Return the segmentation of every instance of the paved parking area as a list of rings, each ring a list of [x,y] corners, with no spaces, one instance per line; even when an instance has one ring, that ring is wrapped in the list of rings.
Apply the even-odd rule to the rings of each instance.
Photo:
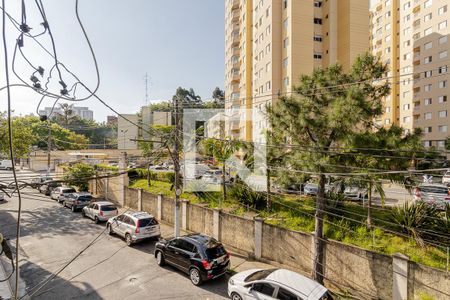
[[[73,263],[33,296],[33,299],[227,299],[226,291],[227,277],[206,283],[200,287],[193,286],[187,276],[171,267],[158,267],[152,255],[155,241],[149,241],[128,248],[120,237],[104,234]],[[28,293],[33,292],[37,286],[54,274],[104,230],[104,224],[95,225],[91,220],[82,218],[80,213],[73,213],[49,198],[28,189],[23,191],[23,205],[20,268],[20,276]],[[17,197],[0,204],[0,229],[14,245],[17,207]],[[162,236],[171,236],[173,231],[169,226],[162,225]]]

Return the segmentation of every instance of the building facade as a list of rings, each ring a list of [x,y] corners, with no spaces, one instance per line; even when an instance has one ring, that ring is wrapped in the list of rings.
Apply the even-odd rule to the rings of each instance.
[[[135,124],[139,124],[139,116],[136,114],[121,114],[118,118],[118,128],[117,132],[118,136],[117,138],[118,144],[118,150],[138,150],[138,143],[132,140],[139,139],[139,128],[128,121],[130,121]]]
[[[71,114],[85,120],[93,121],[94,119],[93,115],[93,111],[91,110],[87,107],[80,107],[73,106],[71,109],[73,113]],[[55,108],[50,107],[45,107],[43,110],[39,110],[39,115],[43,115],[50,116],[50,115],[54,116],[57,114],[63,114],[63,110],[59,107],[53,107]]]
[[[107,116],[107,120],[106,124],[109,125],[117,125],[118,123],[118,117],[116,116]]]
[[[371,51],[382,58],[390,67],[388,77],[391,83],[391,95],[384,100],[384,116],[377,121],[379,125],[387,126],[394,124],[401,126],[408,132],[416,128],[422,128],[424,133],[423,142],[425,147],[445,148],[445,139],[449,136],[450,116],[450,103],[448,99],[450,92],[448,70],[450,58],[450,45],[449,41],[450,23],[449,0],[379,0],[374,2],[370,9],[371,31]]]
[[[267,125],[266,119],[252,119],[252,110],[264,111],[267,104],[273,104],[281,95],[289,95],[302,74],[309,74],[316,68],[323,68],[335,63],[341,63],[347,70],[357,55],[367,51],[369,47],[369,0],[324,0],[320,1],[302,0],[225,0],[225,78],[226,110],[241,109],[239,121],[229,125],[230,130],[227,134],[240,139],[257,141],[262,139],[262,134]]]

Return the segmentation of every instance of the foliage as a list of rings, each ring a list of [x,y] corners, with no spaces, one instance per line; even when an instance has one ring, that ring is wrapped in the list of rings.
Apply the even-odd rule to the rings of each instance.
[[[398,225],[398,230],[414,237],[417,242],[422,245],[424,244],[424,239],[439,240],[439,238],[433,233],[434,231],[442,233],[442,234],[449,233],[448,228],[442,227],[445,221],[440,215],[439,211],[435,207],[422,202],[410,204],[406,203],[402,206],[396,208],[392,211],[391,220]],[[450,238],[444,239],[450,244]]]
[[[261,209],[265,207],[266,197],[265,193],[255,191],[249,187],[244,183],[238,183],[231,186],[228,191],[230,198],[235,200],[242,204],[242,205],[249,206],[255,209]]]
[[[33,144],[36,139],[32,129],[27,124],[23,122],[21,118],[14,118],[12,121],[12,141],[14,152],[14,156],[17,158],[25,158],[30,151]],[[0,153],[6,156],[10,156],[9,141],[8,124],[6,118],[0,118]]]
[[[150,179],[153,180],[162,181],[160,182],[174,183],[175,175],[176,174],[172,171],[162,172],[156,172],[150,171]],[[128,175],[131,180],[134,180],[147,178],[148,174],[148,169],[137,168],[135,169],[129,169],[128,171]]]
[[[202,101],[200,96],[196,94],[194,90],[192,88],[188,89],[185,89],[181,87],[178,87],[175,94],[172,98],[173,101],[177,98],[181,100],[184,104],[192,105],[201,104]]]
[[[89,187],[89,181],[96,173],[94,167],[88,164],[78,163],[67,167],[63,178],[65,182],[69,185],[77,186],[80,191],[88,191]]]

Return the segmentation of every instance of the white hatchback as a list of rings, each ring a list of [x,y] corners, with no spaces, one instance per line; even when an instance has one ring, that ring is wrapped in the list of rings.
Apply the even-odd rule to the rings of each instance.
[[[230,278],[228,285],[228,294],[232,300],[251,300],[256,299],[263,300],[298,300],[302,299],[313,300],[328,300],[333,299],[328,290],[317,282],[299,274],[285,269],[253,269],[238,273]]]

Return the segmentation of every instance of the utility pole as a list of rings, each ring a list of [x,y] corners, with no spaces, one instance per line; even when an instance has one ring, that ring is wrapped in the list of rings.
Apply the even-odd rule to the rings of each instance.
[[[180,222],[179,218],[180,198],[181,193],[180,180],[180,157],[179,152],[180,144],[179,146],[180,135],[180,131],[179,104],[180,100],[178,96],[174,98],[175,114],[175,138],[173,160],[174,160],[175,182],[174,181],[175,189],[175,200],[174,223],[174,236],[177,237],[180,235]]]
[[[51,167],[51,124],[49,119],[48,124],[48,132],[47,149],[47,176],[49,176]]]

